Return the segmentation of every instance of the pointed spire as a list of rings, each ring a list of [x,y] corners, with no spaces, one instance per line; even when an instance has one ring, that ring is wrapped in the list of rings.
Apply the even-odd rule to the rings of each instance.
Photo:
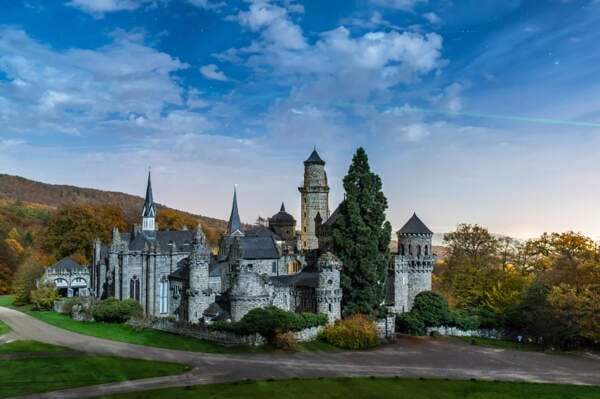
[[[142,219],[143,217],[142,230],[145,231],[155,231],[156,227],[155,223],[156,211],[156,205],[154,204],[153,197],[151,182],[151,175],[149,169],[146,193],[144,205],[142,211]]]
[[[283,201],[280,209],[280,212],[286,212],[284,203]]]
[[[230,217],[228,223],[227,234],[232,235],[236,234],[240,235],[244,235],[244,230],[240,218],[238,210],[237,199],[237,191],[235,186],[234,188],[234,194],[232,208]]]
[[[321,158],[317,152],[316,147],[317,146],[315,146],[313,151],[309,157],[304,163],[307,164],[319,164],[324,165],[325,163],[325,161]]]
[[[156,207],[153,201],[153,196],[151,182],[151,175],[149,170],[148,177],[147,186],[145,200],[143,208],[142,217],[155,217],[156,213]]]

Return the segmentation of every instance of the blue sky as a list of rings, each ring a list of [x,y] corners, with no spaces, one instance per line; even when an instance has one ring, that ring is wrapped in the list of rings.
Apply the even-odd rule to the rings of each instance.
[[[302,163],[315,145],[326,162],[332,191],[330,199],[332,210],[343,197],[341,182],[356,147],[365,146],[374,170],[382,176],[389,203],[388,218],[397,229],[415,210],[435,232],[451,231],[458,222],[479,223],[495,232],[530,238],[545,231],[576,230],[600,240],[600,10],[600,1],[375,0],[337,1],[101,0],[3,1],[0,12],[0,171],[52,183],[71,184],[143,195],[147,166],[152,165],[155,199],[170,206],[226,219],[234,184],[238,184],[241,218],[248,222],[277,212],[281,201],[298,217]]]

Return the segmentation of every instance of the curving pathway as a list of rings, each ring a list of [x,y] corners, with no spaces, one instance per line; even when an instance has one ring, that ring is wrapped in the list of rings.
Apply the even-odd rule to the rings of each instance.
[[[540,353],[495,349],[473,346],[458,340],[433,340],[414,338],[401,338],[398,343],[370,351],[358,352],[320,352],[289,354],[248,354],[232,355],[200,353],[141,346],[82,335],[49,325],[23,313],[8,308],[0,307],[0,318],[12,328],[10,339],[30,339],[51,344],[65,346],[81,352],[188,364],[194,367],[192,371],[181,375],[160,377],[65,390],[30,396],[38,398],[83,398],[106,394],[248,379],[308,377],[347,377],[370,376],[387,377],[477,379],[600,385],[600,363],[598,359],[573,356],[548,355]]]

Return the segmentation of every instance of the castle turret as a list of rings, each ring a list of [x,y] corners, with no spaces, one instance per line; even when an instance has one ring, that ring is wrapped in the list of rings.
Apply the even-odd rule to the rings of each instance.
[[[319,214],[322,219],[329,219],[328,197],[329,191],[325,169],[325,161],[322,160],[315,149],[304,163],[305,168],[304,177],[304,185],[298,188],[301,194],[301,240],[302,248],[306,250],[314,249],[318,249],[318,240],[316,235],[315,222],[315,218]]]
[[[397,233],[398,245],[398,253],[394,260],[394,309],[396,313],[408,311],[412,308],[415,296],[420,292],[431,290],[431,285],[432,273],[436,258],[432,251],[432,240],[433,232],[420,220],[415,213]]]
[[[199,223],[192,244],[192,251],[190,255],[188,313],[189,321],[193,323],[199,322],[203,316],[204,311],[215,301],[215,295],[209,288],[209,271],[210,249],[206,241],[206,237]]]
[[[276,214],[269,218],[269,228],[275,232],[276,234],[280,236],[282,240],[286,241],[290,241],[294,239],[295,233],[295,229],[296,221],[292,215],[286,212],[284,202],[281,205],[280,211]]]
[[[331,252],[326,252],[318,258],[318,284],[315,293],[318,313],[322,313],[327,315],[330,323],[341,318],[341,307],[342,291],[340,285],[340,272],[342,268],[342,264]]]
[[[156,207],[153,201],[153,196],[151,182],[151,176],[149,171],[148,176],[147,187],[144,205],[142,211],[142,216],[143,220],[142,229],[144,231],[155,231],[156,229],[155,221],[156,213]]]

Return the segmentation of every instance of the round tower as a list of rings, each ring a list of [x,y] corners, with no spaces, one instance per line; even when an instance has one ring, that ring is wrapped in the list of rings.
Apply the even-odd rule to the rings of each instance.
[[[277,214],[273,215],[269,220],[269,228],[271,229],[285,241],[289,241],[294,239],[295,233],[295,229],[296,221],[292,215],[286,212],[284,203],[282,203],[280,210]]]
[[[315,219],[318,213],[326,221],[329,217],[328,197],[329,191],[325,169],[325,161],[322,160],[315,149],[304,163],[305,168],[304,175],[304,185],[298,188],[301,194],[301,243],[302,249],[309,250],[318,248],[318,240],[316,234]]]
[[[317,313],[327,314],[330,324],[341,318],[341,307],[342,291],[340,285],[340,272],[343,264],[330,252],[326,252],[318,258],[318,284],[315,292],[315,296],[317,305]]]
[[[403,278],[403,282],[399,281],[394,283],[398,290],[406,292],[406,306],[404,311],[409,311],[412,307],[416,295],[421,292],[431,290],[432,273],[436,258],[432,251],[432,240],[433,232],[420,220],[415,213],[397,233],[398,245],[398,255],[394,266],[405,272],[395,275]],[[407,281],[403,277],[407,276]],[[395,304],[397,309],[399,304]]]

